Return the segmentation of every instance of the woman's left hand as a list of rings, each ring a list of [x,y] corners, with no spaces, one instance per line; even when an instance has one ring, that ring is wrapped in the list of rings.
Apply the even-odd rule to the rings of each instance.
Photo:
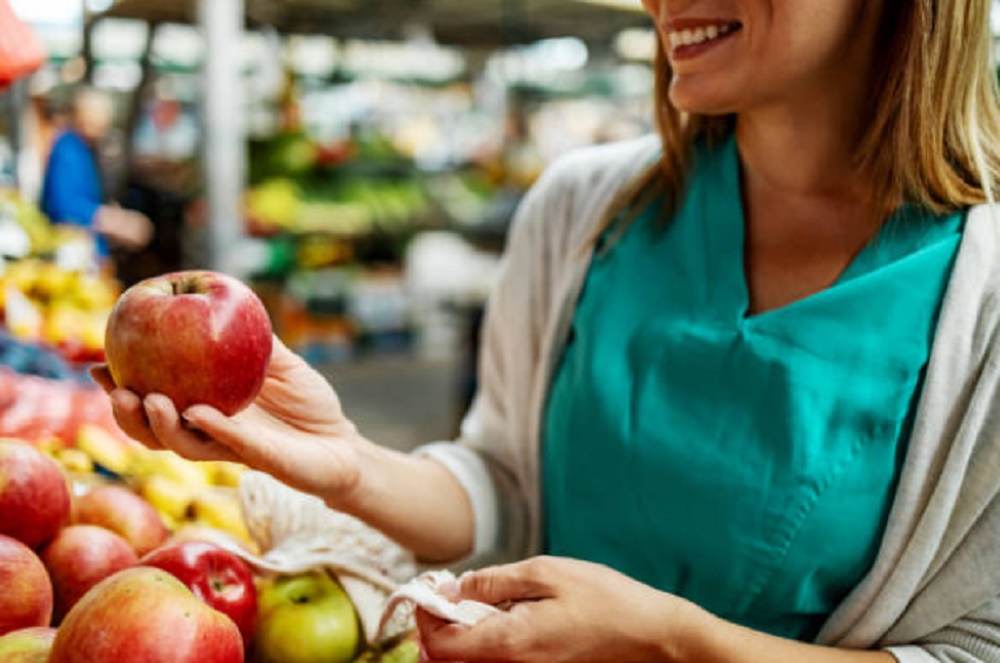
[[[677,644],[687,625],[700,611],[693,604],[635,581],[605,566],[563,558],[539,557],[518,563],[486,569],[464,576],[452,600],[468,599],[508,608],[470,628],[442,621],[423,611],[418,611],[417,622],[426,659],[434,662],[461,661],[468,663],[606,663],[610,661],[662,661],[672,642]]]

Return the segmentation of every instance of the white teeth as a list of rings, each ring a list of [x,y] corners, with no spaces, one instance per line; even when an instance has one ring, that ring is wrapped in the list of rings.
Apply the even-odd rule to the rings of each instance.
[[[708,25],[710,26],[670,32],[668,36],[671,47],[676,48],[680,46],[686,46],[700,44],[723,36],[731,32],[733,28],[731,24]]]

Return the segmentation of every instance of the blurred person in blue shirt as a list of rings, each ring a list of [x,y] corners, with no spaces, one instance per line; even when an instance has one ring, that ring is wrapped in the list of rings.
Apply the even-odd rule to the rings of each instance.
[[[109,96],[90,88],[82,88],[74,95],[67,127],[54,141],[47,163],[41,195],[41,210],[55,223],[67,223],[90,229],[95,239],[98,258],[105,259],[109,256],[109,244],[128,250],[137,250],[147,245],[153,237],[153,226],[149,218],[138,212],[124,209],[113,203],[106,203],[101,183],[97,161],[94,152],[95,148],[111,127],[113,119],[113,107]]]

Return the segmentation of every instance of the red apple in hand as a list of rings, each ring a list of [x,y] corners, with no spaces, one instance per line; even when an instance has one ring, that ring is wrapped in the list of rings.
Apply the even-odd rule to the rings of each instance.
[[[145,567],[133,567],[108,578],[93,588],[71,609],[59,629],[51,652],[50,663],[83,663],[139,661],[146,663],[243,663],[243,644],[239,631],[229,618],[201,602],[178,580],[162,570]]]
[[[140,556],[162,545],[168,537],[169,533],[160,515],[151,505],[138,495],[125,487],[117,486],[101,486],[91,490],[76,501],[74,518],[76,523],[94,525],[108,529],[125,539]]]
[[[237,555],[215,544],[202,541],[188,541],[163,546],[143,557],[140,564],[162,569],[177,578],[205,603],[231,618],[240,630],[245,644],[249,644],[253,632],[257,614],[257,596],[253,575],[248,565]]]
[[[41,558],[52,580],[55,600],[54,622],[58,623],[85,593],[103,579],[137,563],[137,556],[129,543],[110,530],[92,525],[75,525],[63,529],[41,552]]]
[[[4,663],[48,663],[50,653],[55,635],[56,629],[49,627],[34,627],[11,632],[0,638],[0,660]]]
[[[170,397],[180,413],[193,404],[208,404],[230,416],[251,403],[261,389],[271,353],[272,331],[267,313],[258,297],[240,280],[219,273],[206,271],[188,271],[168,274],[143,281],[126,290],[115,305],[106,326],[105,351],[109,369],[116,385],[140,394],[159,393]]]
[[[55,462],[27,443],[5,440],[0,442],[0,533],[16,538],[31,548],[37,548],[52,538],[69,519],[71,502],[68,486],[61,470]]]
[[[21,542],[9,537],[0,535],[0,635],[29,627],[48,626],[51,618],[53,605],[53,592],[49,577],[43,564],[36,554]]]

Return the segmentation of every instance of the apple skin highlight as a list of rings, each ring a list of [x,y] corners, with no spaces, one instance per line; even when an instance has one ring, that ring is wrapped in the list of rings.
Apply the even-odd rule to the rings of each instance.
[[[49,663],[80,663],[141,661],[145,663],[244,663],[243,640],[236,625],[226,616],[201,602],[179,580],[159,569],[138,566],[122,571],[97,584],[71,609],[56,634]]]
[[[258,608],[256,589],[253,574],[248,565],[237,555],[213,543],[201,541],[189,541],[164,545],[141,558],[141,565],[155,567],[170,573],[188,587],[197,598],[230,618],[240,630],[245,646],[249,647],[256,623]]]
[[[137,283],[122,294],[110,315],[105,333],[105,350],[108,366],[116,385],[134,391],[141,396],[157,392],[171,399],[180,413],[194,404],[207,404],[230,416],[247,407],[259,392],[263,384],[272,349],[272,327],[264,306],[250,288],[233,277],[210,271],[173,272]]]

